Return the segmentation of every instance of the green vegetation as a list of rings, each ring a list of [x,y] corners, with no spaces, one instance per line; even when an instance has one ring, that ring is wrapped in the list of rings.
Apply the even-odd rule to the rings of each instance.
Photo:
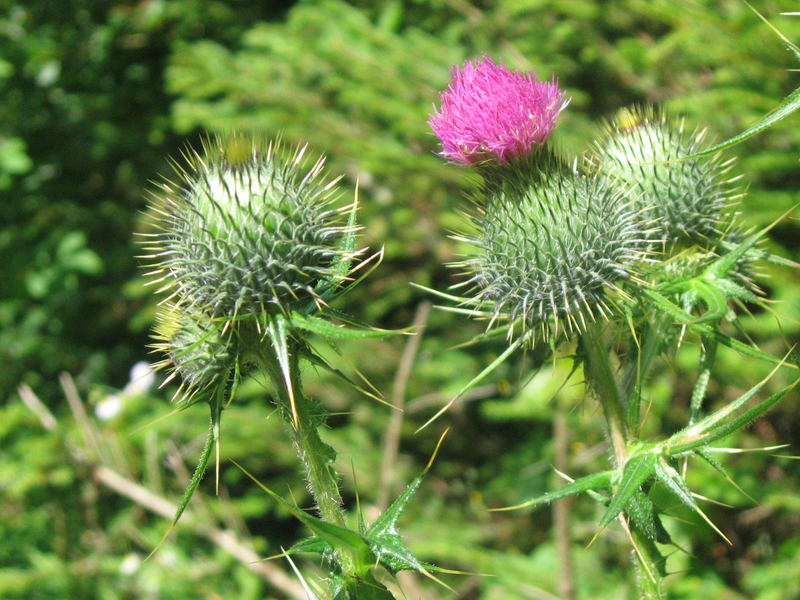
[[[550,492],[559,483],[553,465],[575,479],[608,468],[599,406],[585,397],[569,360],[546,361],[544,349],[515,354],[429,427],[416,431],[506,347],[503,338],[457,347],[483,331],[481,324],[456,313],[428,309],[431,296],[409,283],[445,290],[458,279],[445,265],[466,250],[446,233],[463,228],[462,197],[477,188],[477,180],[439,159],[425,120],[453,65],[485,52],[514,68],[556,75],[573,100],[561,117],[553,141],[568,152],[580,152],[601,133],[597,123],[630,104],[655,102],[718,142],[745,130],[797,87],[796,56],[742,0],[501,0],[476,4],[452,0],[265,3],[177,0],[133,3],[80,0],[64,4],[35,0],[10,6],[0,18],[0,180],[4,214],[0,231],[0,494],[0,599],[253,598],[304,597],[287,559],[261,563],[309,534],[284,505],[253,483],[245,472],[302,508],[312,504],[287,435],[261,378],[244,382],[222,420],[219,497],[209,472],[172,536],[147,560],[167,529],[205,441],[208,411],[199,405],[169,416],[175,383],[158,390],[127,374],[135,362],[160,360],[147,352],[157,302],[137,265],[133,232],[148,232],[146,193],[186,142],[199,149],[201,135],[243,129],[328,155],[327,171],[343,174],[344,199],[359,195],[360,244],[385,251],[382,264],[347,297],[347,312],[386,330],[424,324],[424,336],[337,340],[335,349],[315,344],[313,350],[369,392],[362,374],[400,413],[324,371],[303,366],[304,391],[332,412],[322,442],[335,448],[350,527],[357,528],[359,510],[369,524],[422,473],[445,427],[451,428],[432,466],[396,525],[418,559],[470,575],[437,574],[456,594],[417,574],[400,580],[408,597],[498,599],[567,597],[570,582],[579,598],[633,598],[623,530],[611,526],[587,549],[605,509],[583,496],[571,501],[569,546],[576,575],[564,581],[562,552],[550,510],[490,512]],[[794,459],[800,440],[796,390],[753,426],[724,440],[724,445],[749,448],[788,444],[784,449],[727,456],[724,467],[745,495],[721,478],[712,464],[689,463],[688,486],[726,505],[702,503],[703,510],[731,541],[729,546],[695,514],[677,504],[664,524],[680,550],[667,559],[670,598],[786,600],[800,596],[800,472]],[[740,222],[753,230],[769,225],[800,201],[800,129],[795,115],[726,152],[748,193],[740,208]],[[779,303],[741,318],[747,335],[765,352],[780,357],[800,336],[800,270],[770,264],[754,278]],[[676,354],[657,361],[647,386],[655,435],[667,440],[688,422],[699,347],[686,342]],[[717,408],[740,397],[772,367],[721,346],[709,380],[707,406]],[[800,225],[795,214],[777,222],[761,249],[800,261]],[[792,41],[800,41],[800,16],[780,16],[790,3],[760,0],[753,5]],[[292,557],[309,582],[328,568],[311,554]],[[762,398],[778,392],[790,380],[778,375],[763,387]]]

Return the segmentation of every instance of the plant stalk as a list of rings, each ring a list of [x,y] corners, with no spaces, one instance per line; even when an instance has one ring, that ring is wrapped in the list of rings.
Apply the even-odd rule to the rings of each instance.
[[[339,477],[333,466],[335,451],[319,437],[318,427],[324,423],[323,409],[305,397],[302,391],[301,380],[297,354],[289,351],[289,384],[285,380],[276,357],[262,349],[259,353],[259,358],[274,385],[280,410],[287,425],[298,456],[304,468],[308,485],[321,519],[326,522],[345,528],[347,527],[338,483]],[[353,571],[354,565],[351,557],[344,552],[336,552],[345,576]],[[287,385],[292,385],[292,390],[287,389]],[[294,413],[292,409],[292,398],[294,406]]]
[[[582,336],[582,345],[585,355],[585,378],[599,400],[603,410],[607,431],[611,444],[614,462],[619,469],[623,468],[628,458],[627,444],[629,435],[626,425],[626,413],[620,384],[616,377],[610,351],[604,342],[601,325],[591,325]],[[630,535],[631,541],[635,548],[634,561],[637,567],[637,579],[642,600],[666,600],[661,573],[663,560],[654,544],[626,521],[623,513],[620,517],[623,525]]]

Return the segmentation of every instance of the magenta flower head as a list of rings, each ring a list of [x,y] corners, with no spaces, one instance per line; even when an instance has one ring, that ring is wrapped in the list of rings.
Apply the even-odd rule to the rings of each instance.
[[[511,71],[503,64],[496,64],[487,54],[451,69],[451,84],[440,96],[441,109],[436,109],[427,122],[442,144],[441,155],[454,164],[470,166],[489,161],[504,164],[514,159],[528,155],[534,147],[542,145],[550,135],[555,126],[556,118],[569,102],[554,77],[550,82],[539,81],[536,74]]]

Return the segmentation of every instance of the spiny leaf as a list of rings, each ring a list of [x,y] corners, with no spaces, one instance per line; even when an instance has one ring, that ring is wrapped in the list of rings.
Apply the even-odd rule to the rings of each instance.
[[[747,237],[712,263],[704,272],[704,277],[711,280],[723,278],[734,268],[735,264],[749,252],[767,233],[796,209],[797,205],[790,208],[776,219],[759,231]]]
[[[645,289],[641,292],[650,299],[654,305],[677,322],[686,323],[689,328],[705,336],[712,337],[722,344],[745,355],[775,364],[781,364],[798,369],[798,364],[783,362],[777,358],[727,335],[713,327],[706,324],[693,322],[694,317],[690,314],[653,289]]]
[[[173,530],[182,516],[201,481],[205,473],[215,441],[218,437],[219,409],[222,403],[227,381],[219,384],[214,395],[215,400],[210,402],[211,416],[209,430],[195,470],[179,503],[172,521],[169,527],[153,550],[149,553],[148,558],[155,554]]]
[[[365,535],[368,539],[387,534],[396,534],[396,523],[400,515],[411,499],[421,484],[423,477],[418,475],[379,517],[372,524],[368,529]]]
[[[724,294],[715,286],[705,281],[695,280],[693,283],[692,288],[706,305],[706,312],[699,316],[693,318],[692,323],[702,323],[718,321],[725,317],[728,311],[727,299]]]
[[[692,393],[690,404],[690,424],[694,423],[699,416],[703,400],[705,396],[710,378],[711,370],[715,361],[717,344],[716,340],[704,338],[701,351],[701,362],[699,372]]]
[[[631,496],[625,508],[625,513],[630,519],[636,528],[651,541],[666,544],[671,543],[672,541],[669,534],[663,526],[657,513],[654,505],[646,493],[640,490],[636,490]]]
[[[723,425],[719,425],[754,397],[774,374],[781,365],[779,364],[763,379],[735,400],[727,405],[677,433],[661,444],[670,453],[675,454],[704,445],[745,425],[765,412],[787,392],[798,384],[799,379],[782,391],[763,401],[733,420]],[[749,420],[741,421],[748,416]]]
[[[755,124],[739,134],[725,141],[715,145],[705,150],[684,157],[680,160],[688,160],[710,155],[735,145],[763,131],[777,122],[788,116],[800,107],[800,87],[789,94],[781,103],[778,107],[768,114]]]
[[[333,546],[322,538],[315,535],[299,541],[292,545],[284,554],[301,553],[314,553],[324,555],[330,554],[334,551]]]
[[[396,335],[401,332],[393,330],[386,330],[373,327],[357,328],[350,328],[334,324],[325,319],[314,316],[293,312],[290,318],[291,326],[320,335],[324,337],[338,339],[357,339],[382,338]]]
[[[601,529],[607,526],[622,512],[632,496],[640,489],[641,485],[653,476],[657,458],[655,454],[649,452],[635,455],[629,458],[625,465],[621,476],[621,480],[605,514],[600,521],[599,525]]]
[[[335,375],[366,396],[388,405],[388,403],[376,393],[366,389],[340,370],[332,366],[329,362],[306,346],[300,350],[300,354],[312,364],[325,370]],[[367,384],[371,386],[368,381]]]
[[[282,376],[284,385],[290,402],[290,408],[293,422],[295,426],[299,425],[296,402],[291,374],[291,367],[289,362],[288,335],[286,320],[280,315],[276,315],[269,320],[267,326],[270,339],[278,361]]]
[[[702,518],[729,544],[731,544],[730,540],[724,535],[699,507],[695,501],[691,491],[679,473],[673,468],[662,458],[655,463],[655,472],[656,478],[666,486],[668,490],[680,500],[685,505]]]
[[[699,448],[694,451],[694,454],[698,456],[704,460],[717,471],[735,488],[746,497],[754,503],[758,502],[734,481],[718,460],[709,452],[710,448]]]
[[[480,382],[487,376],[493,372],[497,367],[510,357],[511,354],[528,340],[533,334],[529,331],[517,338],[491,363],[459,390],[457,394],[441,409],[423,425],[417,429],[418,432],[425,428],[445,412],[464,394]]]
[[[255,478],[251,473],[235,461],[232,461],[242,472],[271,497],[315,533],[319,537],[335,549],[346,551],[356,560],[356,569],[366,571],[372,563],[372,552],[366,539],[354,531],[322,520],[309,514],[288,502]]]
[[[513,510],[530,507],[537,507],[559,499],[596,489],[607,489],[611,487],[614,478],[617,474],[617,471],[610,470],[597,473],[591,474],[571,482],[555,490],[517,505],[492,509],[491,511],[496,512]]]
[[[786,393],[795,387],[800,380],[797,380],[783,390],[770,396],[732,420],[715,428],[696,439],[685,443],[675,445],[670,447],[671,453],[680,453],[700,447],[705,446],[714,441],[726,436],[739,429],[744,427],[762,415],[783,398]]]

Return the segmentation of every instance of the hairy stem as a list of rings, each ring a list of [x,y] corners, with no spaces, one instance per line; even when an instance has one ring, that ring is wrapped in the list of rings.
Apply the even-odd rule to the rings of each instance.
[[[259,359],[274,385],[281,414],[286,422],[298,456],[303,466],[310,491],[322,520],[341,527],[346,527],[341,495],[338,484],[339,478],[333,464],[336,452],[320,438],[318,429],[324,422],[324,409],[303,395],[297,354],[289,351],[288,360],[289,377],[285,377],[275,356],[270,352],[262,350],[259,354]],[[344,574],[349,573],[353,567],[351,558],[341,551],[337,554]]]
[[[582,336],[582,344],[585,355],[585,377],[598,398],[603,410],[615,461],[618,467],[623,466],[627,459],[627,437],[621,390],[615,374],[609,351],[604,343],[601,327],[592,324]]]
[[[626,426],[626,413],[620,384],[616,377],[610,351],[603,338],[601,326],[595,325],[589,327],[582,337],[582,344],[585,360],[585,375],[587,382],[597,397],[603,409],[608,434],[613,452],[613,459],[618,468],[622,468],[628,459],[627,444],[629,433]],[[634,561],[637,567],[637,578],[642,600],[662,600],[666,598],[662,582],[663,560],[654,544],[626,521],[624,514],[619,516],[623,526],[629,533],[631,541],[635,548]]]

